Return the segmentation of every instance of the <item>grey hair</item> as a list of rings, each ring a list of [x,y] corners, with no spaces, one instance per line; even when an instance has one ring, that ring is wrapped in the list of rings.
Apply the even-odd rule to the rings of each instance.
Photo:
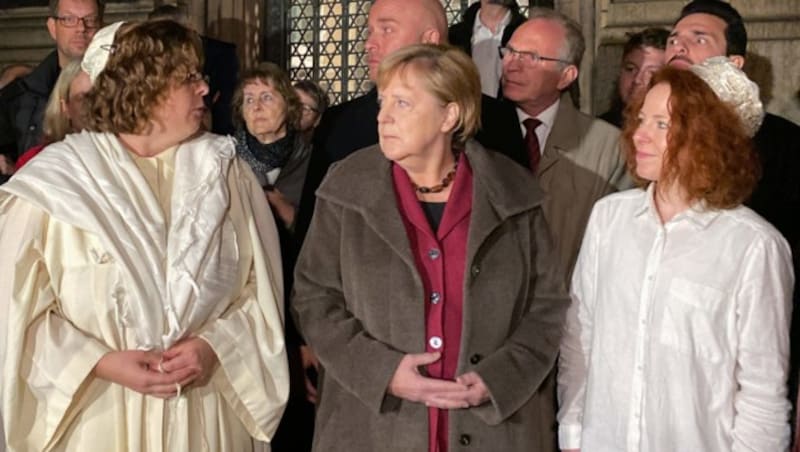
[[[552,21],[561,25],[564,29],[566,38],[561,53],[561,58],[580,68],[582,59],[586,46],[584,37],[580,26],[577,22],[563,14],[553,9],[536,7],[529,10],[529,20],[538,19]]]

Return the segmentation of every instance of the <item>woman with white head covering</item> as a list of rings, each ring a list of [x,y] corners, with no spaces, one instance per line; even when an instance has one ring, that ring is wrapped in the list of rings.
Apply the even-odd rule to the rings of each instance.
[[[561,450],[602,451],[785,451],[789,444],[789,406],[786,383],[789,366],[789,329],[793,280],[790,250],[781,233],[743,204],[758,181],[758,161],[750,139],[764,116],[756,85],[726,58],[718,58],[684,71],[667,67],[653,76],[646,95],[629,104],[624,135],[629,170],[642,187],[606,197],[594,206],[571,285],[573,303],[568,314],[559,367],[559,433]]]
[[[201,44],[197,34],[172,21],[155,21],[101,29],[86,54],[83,66],[94,82],[86,98],[88,130],[47,147],[0,190],[0,297],[4,310],[2,405],[9,450],[251,451],[255,439],[268,442],[277,425],[289,390],[282,327],[282,279],[276,228],[257,180],[247,166],[236,159],[232,139],[199,132],[204,110],[203,95],[209,90],[201,72]]]

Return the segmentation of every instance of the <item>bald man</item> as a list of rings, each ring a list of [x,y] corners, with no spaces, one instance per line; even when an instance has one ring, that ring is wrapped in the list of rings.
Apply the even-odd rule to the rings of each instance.
[[[315,133],[314,145],[302,199],[295,225],[295,233],[301,242],[312,216],[315,200],[315,192],[331,164],[362,148],[378,143],[377,124],[377,91],[373,89],[366,94],[327,110]],[[438,44],[447,42],[448,30],[444,8],[439,0],[376,0],[370,9],[368,23],[368,37],[365,45],[370,80],[374,81],[381,61],[392,52],[412,44],[427,43]],[[527,156],[524,144],[516,128],[516,116],[513,107],[484,95],[482,102],[481,129],[474,138],[485,147],[505,154],[522,165],[527,165]]]

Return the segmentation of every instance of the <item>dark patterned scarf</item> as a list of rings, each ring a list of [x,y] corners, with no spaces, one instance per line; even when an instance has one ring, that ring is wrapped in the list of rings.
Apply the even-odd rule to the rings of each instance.
[[[236,153],[240,157],[248,164],[262,183],[266,183],[267,179],[267,173],[277,168],[281,168],[286,164],[294,149],[294,132],[289,132],[282,138],[274,142],[267,144],[261,143],[244,128],[239,128],[235,134],[236,144]]]

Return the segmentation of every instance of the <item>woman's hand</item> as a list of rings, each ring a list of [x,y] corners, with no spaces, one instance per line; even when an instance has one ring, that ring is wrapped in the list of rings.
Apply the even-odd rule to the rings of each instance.
[[[306,398],[310,403],[315,404],[317,403],[317,389],[309,377],[309,373],[312,368],[315,372],[319,372],[319,363],[317,357],[308,345],[301,345],[299,349],[303,371],[306,393]]]
[[[421,374],[418,368],[435,362],[440,359],[441,353],[406,354],[400,362],[388,386],[388,392],[397,397],[410,401],[423,403],[427,406],[445,409],[469,408],[468,398],[470,394],[468,386],[462,383],[426,377]]]
[[[208,383],[218,362],[218,357],[212,348],[204,339],[195,336],[180,341],[162,353],[161,369],[167,374],[174,374],[187,375],[178,382],[182,386],[194,383],[199,386],[203,386]]]
[[[470,406],[478,406],[488,402],[490,398],[490,394],[487,387],[481,377],[475,371],[470,371],[456,378],[456,382],[460,383],[468,387],[468,391],[467,400]]]
[[[296,209],[281,192],[277,188],[273,188],[270,190],[265,190],[265,193],[270,204],[275,210],[278,216],[287,228],[291,227],[294,221]]]
[[[160,353],[135,350],[125,350],[123,351],[113,351],[106,354],[98,361],[93,370],[94,375],[99,378],[116,383],[143,394],[165,399],[176,396],[178,389],[176,383],[189,376],[189,370],[178,371],[172,374],[162,373],[159,369],[159,364],[162,360]]]

